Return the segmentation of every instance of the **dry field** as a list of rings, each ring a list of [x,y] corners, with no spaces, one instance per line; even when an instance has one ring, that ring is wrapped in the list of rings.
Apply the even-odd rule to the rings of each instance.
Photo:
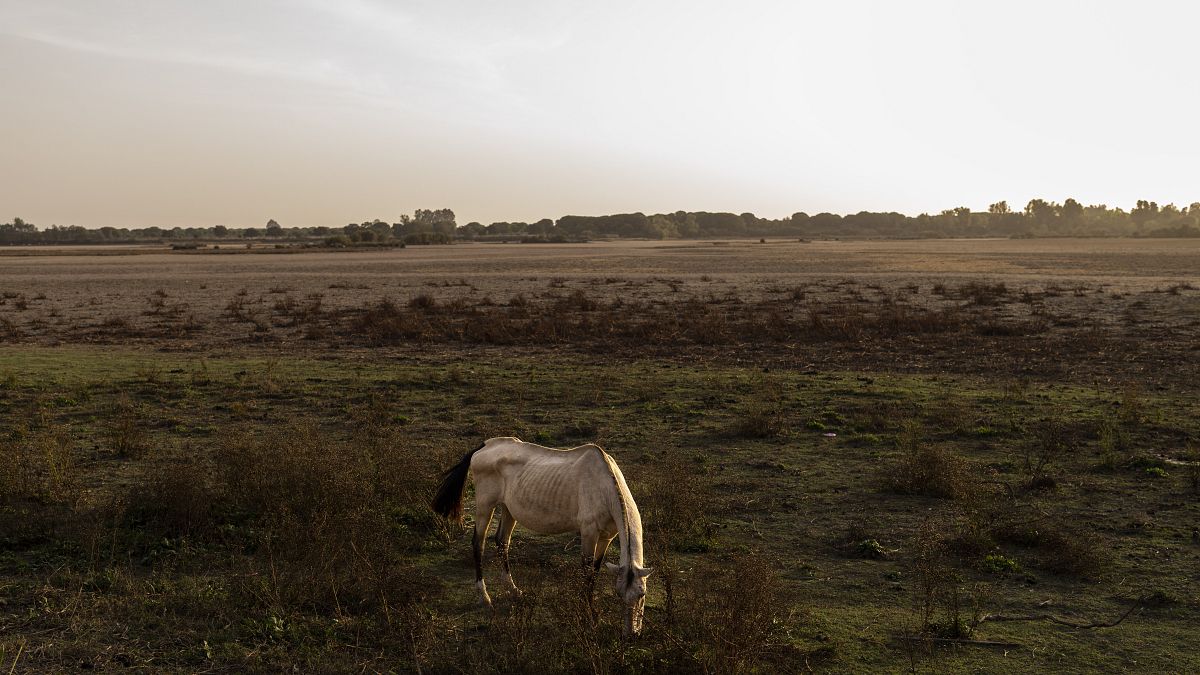
[[[371,251],[92,249],[9,249],[0,256],[0,672],[129,667],[143,671],[668,672],[1198,670],[1194,627],[1200,624],[1200,402],[1200,240],[1053,240],[610,242],[571,245],[470,244]],[[468,537],[424,508],[437,472],[487,436],[512,434],[550,445],[604,444],[623,466],[647,523],[651,589],[645,638],[624,644],[611,598],[594,626],[569,602],[574,556],[570,537],[542,538],[517,529],[512,559],[526,598],[498,597],[495,616],[474,606]]]
[[[681,357],[739,354],[841,368],[882,367],[916,371],[996,372],[1084,379],[1136,373],[1154,387],[1173,377],[1192,382],[1200,338],[1200,294],[1196,290],[1200,244],[1194,241],[1099,239],[865,242],[603,242],[584,245],[474,244],[371,252],[253,253],[242,250],[201,253],[169,253],[151,248],[74,251],[65,256],[19,248],[0,258],[0,332],[8,342],[39,344],[120,343],[167,349],[243,349],[253,345],[311,352],[359,346],[411,348],[412,344],[535,346],[587,345],[594,349]],[[395,306],[391,325],[371,327],[361,314],[383,301]]]

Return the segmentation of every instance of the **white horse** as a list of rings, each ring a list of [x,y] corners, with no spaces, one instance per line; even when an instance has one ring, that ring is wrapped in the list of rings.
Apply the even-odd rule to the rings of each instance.
[[[483,577],[483,548],[494,511],[499,508],[500,515],[495,540],[504,578],[515,594],[519,592],[509,570],[507,551],[512,532],[519,521],[535,532],[550,534],[579,531],[589,606],[594,577],[614,536],[620,539],[620,565],[606,564],[615,575],[614,590],[627,606],[624,634],[633,636],[641,632],[646,590],[646,578],[652,570],[643,566],[641,517],[623,476],[615,461],[597,445],[589,444],[566,450],[544,447],[512,437],[491,438],[464,456],[459,464],[446,471],[431,507],[439,514],[461,523],[462,505],[468,472],[475,477],[475,526],[473,548],[477,587],[482,603],[492,606]]]

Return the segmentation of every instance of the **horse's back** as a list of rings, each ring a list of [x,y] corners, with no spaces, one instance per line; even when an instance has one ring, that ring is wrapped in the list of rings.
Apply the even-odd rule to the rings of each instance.
[[[567,450],[556,449],[522,441],[514,437],[498,437],[487,440],[479,451],[472,457],[471,470],[478,477],[480,473],[497,473],[514,478],[525,469],[543,467],[550,469],[568,469],[579,464],[582,459],[586,461],[590,449],[599,447],[590,444]]]
[[[595,467],[604,465],[598,446],[587,445],[567,450],[559,450],[521,441],[515,438],[494,438],[487,441],[482,449],[475,454],[472,463],[478,493],[481,488],[494,496],[496,501],[505,505],[517,520],[531,529],[545,533],[564,532],[578,528],[581,511],[591,511],[588,486],[595,480]]]

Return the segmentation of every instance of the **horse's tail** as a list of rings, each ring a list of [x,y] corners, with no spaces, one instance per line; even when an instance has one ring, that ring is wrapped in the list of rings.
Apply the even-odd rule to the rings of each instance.
[[[453,521],[461,523],[462,519],[462,504],[467,480],[469,473],[471,460],[474,453],[483,448],[485,444],[481,445],[466,453],[460,462],[443,473],[441,483],[431,504],[432,509],[437,513]]]

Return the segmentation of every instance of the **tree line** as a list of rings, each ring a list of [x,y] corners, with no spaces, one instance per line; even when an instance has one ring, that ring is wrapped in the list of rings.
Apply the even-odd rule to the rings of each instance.
[[[982,213],[963,207],[914,216],[893,212],[862,212],[846,214],[798,212],[780,219],[761,218],[752,213],[677,212],[648,215],[639,212],[596,216],[565,215],[555,220],[458,224],[452,209],[420,209],[391,223],[378,219],[336,227],[284,227],[272,219],[262,228],[199,227],[92,228],[54,225],[42,230],[20,218],[0,225],[0,244],[126,243],[159,241],[172,242],[262,240],[318,243],[329,246],[449,243],[458,240],[577,241],[600,237],[620,237],[661,239],[753,236],[815,238],[842,237],[895,238],[1105,236],[1200,237],[1200,201],[1183,208],[1139,199],[1130,211],[1103,205],[1083,205],[1072,198],[1060,203],[1033,198],[1019,212],[1000,200]]]

